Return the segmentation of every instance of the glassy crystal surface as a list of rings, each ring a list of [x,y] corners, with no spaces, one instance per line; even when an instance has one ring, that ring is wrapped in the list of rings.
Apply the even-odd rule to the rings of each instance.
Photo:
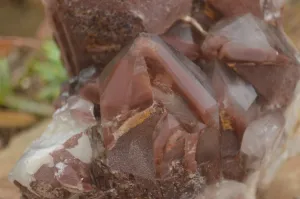
[[[22,189],[27,191],[27,195],[30,199],[32,195],[37,197],[58,198],[64,198],[78,192],[92,191],[91,179],[89,173],[89,166],[92,161],[92,150],[87,129],[95,124],[95,120],[93,114],[93,104],[77,97],[68,98],[68,103],[54,113],[52,122],[41,137],[32,143],[32,145],[28,148],[12,170],[10,176],[10,180],[16,184]]]
[[[253,116],[251,106],[256,105],[255,102],[257,95],[253,87],[244,81],[222,64],[215,62],[214,71],[212,79],[213,86],[219,106],[220,127],[221,139],[221,148],[222,166],[223,176],[228,179],[241,180],[245,174],[239,154],[240,148],[240,141],[242,138],[247,125]]]
[[[259,166],[260,163],[266,155],[270,154],[273,150],[277,148],[279,143],[283,136],[284,118],[281,112],[274,112],[276,113],[271,113],[264,116],[250,123],[247,128],[244,134],[241,146],[241,151],[247,155],[249,159],[253,158],[253,162],[249,160],[248,164],[259,164],[253,166]],[[252,165],[247,165],[250,166]]]
[[[193,60],[197,59],[199,55],[200,47],[200,46],[195,43],[193,39],[192,30],[192,28],[190,24],[185,23],[181,22],[176,22],[163,36],[162,34],[162,39],[167,43],[179,51],[190,59]]]
[[[60,108],[67,103],[68,98],[75,95],[78,95],[83,98],[96,104],[100,101],[99,100],[98,86],[96,82],[96,78],[98,74],[96,67],[91,66],[83,69],[80,72],[77,76],[73,77],[62,85],[61,88],[60,95],[56,101],[54,103],[56,109]]]
[[[252,84],[258,93],[262,96],[274,107],[279,107],[286,106],[290,101],[297,82],[299,78],[299,66],[289,45],[284,38],[282,34],[275,29],[249,14],[229,20],[222,21],[214,27],[211,33],[204,42],[201,49],[210,57],[217,57],[228,63],[233,70],[237,73],[245,80]]]
[[[205,41],[202,46],[204,53],[211,54],[216,50],[220,50],[219,55],[230,60],[243,61],[254,61],[263,62],[266,58],[271,60],[265,60],[268,61],[276,61],[276,52],[273,48],[269,42],[267,37],[264,31],[260,26],[259,22],[257,18],[250,14],[245,15],[223,20],[219,22],[211,29],[210,34],[211,36],[207,37]]]
[[[220,110],[225,111],[232,119],[233,125],[236,130],[240,130],[241,134],[244,130],[245,126],[250,118],[251,114],[247,114],[249,109],[254,102],[257,96],[256,92],[251,85],[240,78],[225,66],[217,62],[215,66],[212,80],[215,93],[219,104]],[[244,128],[240,129],[236,129],[236,128],[244,126]]]
[[[155,36],[143,33],[122,55],[118,55],[105,70],[100,79],[100,86],[102,91],[100,99],[101,121],[103,128],[105,146],[109,149],[108,156],[108,163],[112,168],[149,179],[166,176],[171,170],[173,161],[184,159],[184,166],[191,172],[197,172],[196,151],[202,147],[197,149],[197,139],[201,138],[201,132],[208,127],[213,128],[218,128],[218,112],[217,103],[212,95],[211,90],[207,90],[209,83],[203,72],[195,70],[195,66],[188,60],[176,55],[175,51],[170,49],[162,40]],[[212,157],[214,166],[218,167],[216,160],[218,155]],[[218,134],[210,134],[214,137],[218,138]],[[218,143],[214,146],[218,148]]]
[[[282,9],[286,1],[287,0],[260,0],[261,9],[262,9],[264,15],[264,19],[267,21],[274,21],[281,17],[281,15]]]
[[[299,166],[299,135],[300,135],[298,126],[296,127],[299,120],[299,83],[295,89],[294,96],[292,101],[284,112],[285,125],[284,126],[284,135],[280,142],[273,151],[268,154],[268,161],[265,161],[263,166],[258,170],[260,172],[258,185],[257,190],[258,193],[268,199],[279,197],[280,198],[297,198],[299,195]]]

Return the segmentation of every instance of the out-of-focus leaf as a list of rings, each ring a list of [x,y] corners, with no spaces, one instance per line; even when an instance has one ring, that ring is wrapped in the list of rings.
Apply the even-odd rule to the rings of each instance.
[[[53,40],[48,40],[46,41],[45,41],[42,47],[43,50],[47,56],[47,58],[50,60],[48,61],[54,62],[58,64],[59,63],[60,65],[60,52]]]
[[[41,79],[47,83],[58,82],[63,82],[66,76],[66,73],[62,67],[50,62],[36,62],[33,67],[33,72],[39,75]]]
[[[11,89],[10,78],[9,69],[8,65],[7,60],[3,59],[0,59],[0,103],[3,102],[5,96],[11,93]]]
[[[40,77],[41,81],[43,82],[44,86],[36,95],[39,100],[53,101],[59,94],[60,86],[67,79],[67,75],[66,71],[63,66],[60,59],[60,54],[59,50],[56,45],[52,40],[49,40],[44,42],[42,46],[42,50],[40,54],[43,58],[37,57],[31,64],[31,74]]]

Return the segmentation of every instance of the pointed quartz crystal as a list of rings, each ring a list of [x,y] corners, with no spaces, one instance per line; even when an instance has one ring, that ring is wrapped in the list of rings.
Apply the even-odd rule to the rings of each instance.
[[[187,107],[192,108],[194,115],[208,125],[217,125],[216,117],[217,109],[217,105],[214,97],[210,94],[205,85],[207,78],[203,77],[204,74],[198,73],[185,65],[193,63],[187,60],[181,61],[165,43],[157,37],[145,34],[142,34],[139,38],[134,41],[130,48],[126,48],[127,52],[123,50],[121,54],[116,57],[106,68],[100,77],[101,97],[100,101],[102,125],[109,131],[110,126],[114,128],[119,126],[113,122],[124,121],[135,114],[150,108],[155,100],[153,95],[152,86],[156,87],[168,94],[181,95],[183,101],[188,100]],[[113,136],[117,137],[120,136],[116,134]]]
[[[287,0],[260,0],[261,9],[263,12],[264,16],[264,20],[269,21],[274,21],[282,17],[282,10],[284,5],[286,1]]]
[[[56,111],[50,124],[44,134],[31,145],[25,152],[13,169],[10,175],[10,180],[20,187],[21,190],[27,190],[22,193],[29,198],[42,198],[46,197],[50,199],[63,199],[72,195],[78,192],[88,192],[93,189],[89,172],[89,166],[92,160],[92,150],[88,135],[87,129],[95,124],[95,120],[93,116],[93,104],[77,97],[73,97],[68,100],[68,103]]]
[[[290,101],[298,79],[300,75],[299,71],[299,67],[294,49],[288,42],[285,35],[280,31],[249,14],[235,18],[219,22],[211,31],[210,35],[205,41],[202,46],[202,50],[209,56],[220,58],[229,64],[231,68],[245,80],[252,84],[258,93],[267,100],[270,105],[274,107],[279,107],[286,106]]]
[[[177,22],[164,34],[161,36],[164,41],[179,51],[190,59],[193,60],[197,59],[199,56],[200,46],[195,43],[193,39],[192,30],[192,28],[190,24],[185,23],[181,22]]]
[[[276,61],[277,56],[277,52],[271,45],[268,40],[268,38],[263,29],[261,28],[257,18],[250,14],[246,14],[238,17],[226,19],[222,20],[215,25],[210,31],[209,35],[206,39],[202,46],[204,53],[210,54],[214,52],[214,50],[220,50],[220,56],[226,57],[226,59],[238,61],[262,61],[267,58],[271,60],[267,61]]]
[[[108,150],[108,164],[113,169],[148,179],[160,178],[166,176],[172,169],[172,162],[183,159],[183,163],[187,170],[193,173],[197,171],[197,161],[196,155],[198,138],[203,130],[208,127],[213,128],[218,128],[218,107],[213,95],[212,88],[208,79],[202,71],[196,67],[192,62],[170,47],[157,37],[149,34],[141,34],[131,45],[123,49],[120,53],[105,69],[99,79],[100,85],[100,99],[101,121],[105,146]],[[217,133],[210,136],[217,141],[219,137]],[[218,141],[213,149],[218,152]],[[214,163],[217,172],[219,164]],[[217,155],[210,159],[218,159]],[[211,153],[207,149],[205,153]]]

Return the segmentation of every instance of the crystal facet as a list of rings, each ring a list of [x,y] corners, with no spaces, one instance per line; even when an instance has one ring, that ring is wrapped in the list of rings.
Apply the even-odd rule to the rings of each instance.
[[[53,117],[53,121],[48,127],[44,134],[29,147],[13,169],[10,175],[10,180],[16,184],[22,189],[26,189],[29,199],[31,196],[44,197],[46,193],[47,198],[65,198],[62,196],[68,196],[72,193],[91,191],[92,189],[91,179],[89,173],[89,166],[92,161],[92,150],[89,138],[86,130],[95,124],[92,110],[93,106],[90,102],[84,100],[77,97],[73,97],[68,100],[68,103],[56,111]]]
[[[241,152],[245,153],[250,159],[254,159],[254,162],[250,162],[250,164],[260,163],[266,155],[270,154],[278,145],[278,141],[282,138],[283,134],[282,135],[283,130],[284,120],[282,113],[278,112],[274,112],[276,113],[271,113],[264,116],[256,120],[249,124],[244,134],[243,139],[241,146]]]
[[[263,22],[249,14],[234,19],[219,22],[212,30],[211,33],[204,42],[202,46],[202,49],[205,54],[210,57],[218,57],[228,63],[230,67],[244,79],[253,85],[257,92],[267,100],[269,104],[275,107],[280,107],[285,106],[290,102],[297,82],[300,76],[299,70],[299,66],[294,56],[293,50],[291,49],[286,40],[282,39],[283,35],[282,34]],[[266,78],[269,83],[265,83]]]
[[[133,42],[124,54],[117,56],[105,70],[100,80],[101,87],[103,88],[100,99],[101,121],[103,128],[105,146],[109,149],[108,156],[109,165],[113,168],[147,178],[163,177],[168,173],[172,161],[179,160],[184,157],[187,169],[195,172],[197,168],[196,155],[198,134],[208,127],[213,128],[218,128],[218,111],[217,104],[208,87],[209,83],[204,74],[196,70],[191,62],[185,58],[182,59],[161,40],[157,37],[148,34],[143,34]],[[131,160],[129,164],[123,165],[126,159]],[[211,134],[217,140],[218,134]],[[213,156],[212,160],[216,162],[217,156]],[[150,152],[154,152],[153,157]]]

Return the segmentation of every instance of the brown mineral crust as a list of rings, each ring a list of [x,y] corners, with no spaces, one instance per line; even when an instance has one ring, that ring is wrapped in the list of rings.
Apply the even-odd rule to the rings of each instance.
[[[57,199],[65,199],[70,197],[70,193],[69,192],[62,189],[52,187],[48,185],[42,186],[41,186],[44,190],[42,191],[44,195],[44,197],[37,196],[36,194],[32,193],[32,191],[28,190],[28,189],[17,182],[15,181],[14,183],[20,190],[22,194],[21,198],[24,199],[52,199],[50,198]],[[39,185],[33,183],[32,186],[34,187],[39,186]]]
[[[84,194],[79,198],[86,199],[106,199],[111,198],[115,199],[132,198],[155,199],[167,199],[171,198],[178,199],[193,199],[202,191],[205,186],[205,182],[204,178],[197,173],[194,175],[189,175],[185,170],[180,162],[174,162],[171,171],[171,178],[169,178],[162,180],[151,181],[151,180],[140,178],[136,176],[117,171],[113,171],[108,167],[102,163],[98,158],[93,164],[92,174],[95,178],[95,184],[97,184],[97,188],[95,191],[88,193]]]
[[[156,174],[154,162],[153,150],[153,140],[152,138],[153,132],[161,116],[162,111],[158,107],[152,115],[141,124],[131,129],[124,136],[120,137],[113,149],[109,150],[107,153],[107,158],[108,166],[113,170],[119,171],[121,172],[130,173],[135,175],[146,179],[153,180],[156,178]]]
[[[165,32],[176,20],[183,16],[187,15],[190,11],[192,5],[191,0],[165,0],[143,1],[100,0],[81,1],[69,0],[65,1],[59,0],[50,0],[45,2],[47,12],[52,20],[54,27],[54,36],[62,52],[62,57],[70,75],[74,76],[78,74],[80,70],[88,66],[93,65],[97,66],[100,70],[118,53],[123,46],[136,37],[140,32],[148,32],[158,34]],[[155,10],[151,9],[155,6]]]
[[[35,179],[37,179],[37,180],[31,183],[30,186],[34,192],[41,196],[46,198],[49,199],[54,199],[58,198],[59,199],[63,199],[67,196],[71,195],[69,191],[65,190],[60,184],[55,177],[55,173],[54,169],[45,165],[43,165],[35,174]]]

